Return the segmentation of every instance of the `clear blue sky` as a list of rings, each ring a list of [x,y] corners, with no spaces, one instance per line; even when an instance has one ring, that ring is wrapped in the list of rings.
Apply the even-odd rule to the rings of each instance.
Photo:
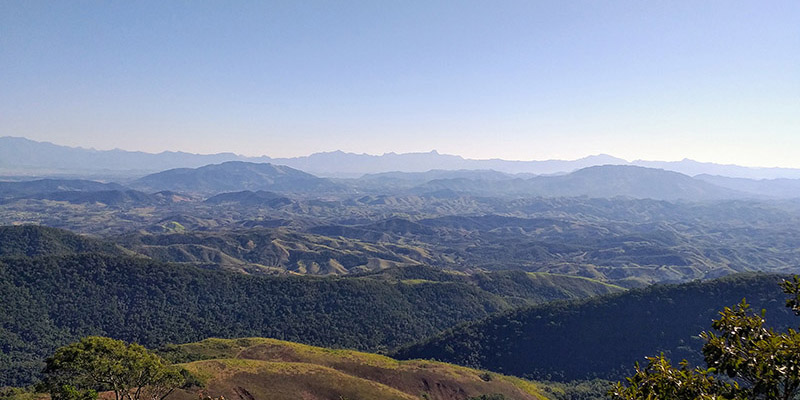
[[[603,152],[629,159],[692,159],[748,165],[800,167],[800,1],[388,1],[82,1],[0,1],[0,134],[86,147],[155,151],[178,150],[207,153],[229,151],[250,155],[290,156],[337,149],[374,154],[432,150],[474,158],[538,159],[579,157]]]

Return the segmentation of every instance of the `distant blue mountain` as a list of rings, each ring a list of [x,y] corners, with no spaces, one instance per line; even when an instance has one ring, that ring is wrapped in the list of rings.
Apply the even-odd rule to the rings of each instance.
[[[275,165],[268,163],[255,163],[236,161],[230,161],[225,163],[208,165],[198,168],[182,168],[172,169],[149,175],[134,181],[130,185],[135,188],[150,191],[161,191],[165,190],[181,192],[211,194],[239,191],[267,191],[305,193],[346,191],[345,187],[324,178],[320,178],[296,169],[281,165]]]
[[[705,175],[712,175],[737,178],[754,179],[800,179],[800,169],[796,169],[772,167],[747,167],[729,164],[719,164],[704,162],[700,162],[689,159],[684,159],[680,161],[655,161],[635,160],[630,164],[645,167],[663,169],[682,173],[690,176]]]
[[[231,153],[223,153],[202,155],[182,152],[164,152],[156,154],[115,149],[106,151],[63,146],[16,137],[0,137],[0,175],[11,176],[65,176],[101,178],[139,177],[155,172],[177,168],[193,168],[232,161],[241,161],[284,165],[323,177],[341,177],[356,178],[366,174],[397,172],[419,173],[434,170],[491,170],[507,174],[555,175],[568,173],[587,167],[602,165],[632,165],[676,171],[691,176],[702,174],[754,179],[773,179],[777,178],[800,179],[800,169],[776,168],[757,168],[699,162],[688,159],[672,162],[638,160],[631,162],[608,155],[601,154],[573,160],[516,161],[496,159],[481,160],[467,159],[460,156],[441,154],[437,152],[372,155],[349,153],[339,151],[316,153],[308,156],[288,158],[247,157]]]
[[[800,199],[800,179],[757,179],[735,178],[714,175],[703,174],[695,176],[695,178],[721,187],[765,197],[793,199]]]
[[[466,159],[460,156],[440,154],[435,151],[424,153],[389,153],[378,156],[374,155],[348,153],[336,151],[314,154],[304,157],[272,159],[275,163],[291,166],[321,176],[358,177],[367,174],[394,172],[403,172],[420,173],[435,170],[490,170],[510,174],[553,174],[566,173],[589,166],[611,164],[629,164],[625,160],[606,155],[591,156],[576,160],[514,161],[497,159],[482,160]]]
[[[23,138],[13,137],[0,137],[0,170],[3,175],[77,176],[141,176],[150,173],[175,168],[195,168],[205,165],[237,160],[242,160],[246,158],[232,153],[223,153],[208,155],[203,155],[180,152],[164,152],[156,154],[119,150],[99,150],[62,146],[46,142],[38,142]],[[269,161],[251,157],[248,161]]]
[[[644,199],[701,201],[761,197],[754,194],[720,186],[676,172],[659,169],[625,165],[605,165],[584,168],[568,174],[549,176],[538,176],[528,179],[484,180],[459,177],[447,179],[435,179],[415,187],[410,190],[421,195],[436,193],[444,190],[456,193],[481,196],[512,196],[571,197],[586,196],[592,198],[611,198],[619,196]]]

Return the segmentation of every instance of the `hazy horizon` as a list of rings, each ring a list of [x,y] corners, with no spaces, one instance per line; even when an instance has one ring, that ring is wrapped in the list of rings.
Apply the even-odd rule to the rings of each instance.
[[[343,3],[249,2],[231,4],[160,2],[83,4],[4,1],[0,7],[0,134],[71,146],[148,152],[177,151],[205,154],[228,152],[249,156],[292,157],[337,150],[360,154],[428,152],[432,149],[470,159],[540,160],[557,159],[572,160],[603,153],[627,160],[697,161],[748,166],[800,168],[796,155],[800,142],[800,41],[796,22],[800,16],[800,2],[784,1],[764,3],[711,1],[658,3],[578,1],[574,2],[465,2]]]
[[[377,154],[350,152],[339,149],[334,149],[287,157],[280,157],[267,154],[247,155],[234,152],[195,153],[179,149],[169,149],[158,152],[152,152],[119,148],[99,148],[84,146],[72,146],[46,141],[35,141],[41,143],[48,143],[53,145],[93,151],[113,151],[140,152],[150,154],[173,153],[182,153],[200,155],[232,154],[240,157],[255,158],[266,157],[272,160],[289,159],[309,157],[318,154],[342,152],[346,154],[352,154],[363,156],[379,157],[388,155],[425,154],[435,153],[442,156],[449,156],[460,157],[465,160],[478,161],[487,161],[496,160],[516,162],[572,161],[596,157],[608,157],[622,160],[628,163],[645,162],[673,162],[690,161],[705,164],[714,164],[722,166],[737,166],[751,168],[761,168],[768,169],[772,168],[789,169],[796,169],[791,167],[716,163],[712,161],[698,160],[685,157],[680,159],[666,160],[635,158],[629,159],[606,153],[589,154],[575,158],[523,159],[509,159],[496,157],[482,158],[471,158],[458,154],[453,154],[441,152],[436,149],[432,149],[425,151],[399,152],[388,152]],[[34,139],[16,136],[0,136],[0,139],[9,138],[29,140]]]

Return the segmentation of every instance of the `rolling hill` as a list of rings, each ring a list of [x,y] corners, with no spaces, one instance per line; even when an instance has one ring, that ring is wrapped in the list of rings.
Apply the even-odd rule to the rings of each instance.
[[[215,205],[229,205],[249,207],[255,207],[264,206],[272,208],[278,208],[286,205],[293,204],[290,198],[271,192],[260,190],[254,192],[248,190],[246,191],[232,192],[222,193],[211,197],[205,200],[205,203]]]
[[[785,213],[754,203],[675,204],[650,200],[526,199],[517,204],[518,209],[542,207],[541,217],[529,218],[495,214],[477,215],[448,215],[420,219],[413,221],[396,217],[382,221],[356,225],[324,225],[307,228],[312,233],[362,241],[405,242],[426,249],[443,267],[468,271],[518,269],[527,271],[577,275],[631,287],[657,282],[679,282],[694,279],[707,279],[744,271],[798,272],[800,255],[795,244],[800,236],[797,229],[795,213]]]
[[[346,399],[449,400],[461,400],[486,394],[501,394],[515,400],[547,399],[538,384],[520,379],[443,363],[424,361],[398,361],[384,356],[348,350],[335,350],[270,339],[247,338],[226,340],[215,339],[165,348],[161,354],[174,361],[185,362],[182,366],[204,381],[203,394],[214,397],[281,400],[294,400],[300,398],[310,400]],[[194,400],[197,396],[194,390],[183,390],[170,395],[171,400]]]
[[[0,182],[0,199],[9,199],[19,197],[24,197],[59,192],[86,192],[97,191],[124,190],[124,187],[115,183],[105,183],[88,180],[72,179],[42,179],[36,180],[13,182]]]
[[[441,264],[438,260],[430,255],[425,249],[407,245],[388,243],[368,243],[353,239],[339,238],[294,232],[283,229],[256,228],[247,230],[158,234],[132,234],[115,239],[119,243],[134,251],[160,261],[188,263],[239,270],[250,268],[260,269],[264,272],[281,271],[315,275],[344,274],[396,266],[420,264]]]
[[[73,255],[84,253],[100,253],[112,255],[124,255],[133,253],[124,249],[116,244],[80,235],[64,230],[42,226],[28,225],[20,226],[0,226],[0,257],[27,257]]]
[[[404,172],[398,171],[370,174],[366,174],[357,179],[351,180],[346,182],[359,189],[370,192],[383,193],[390,193],[401,192],[437,179],[465,179],[481,181],[502,181],[514,179],[515,176],[492,170],[442,170],[434,169],[423,172]]]
[[[149,194],[134,190],[105,190],[103,191],[64,191],[38,194],[27,197],[32,199],[58,201],[76,204],[88,204],[97,203],[117,207],[129,206],[130,207],[142,207],[158,205],[167,203],[170,199],[162,196]]]

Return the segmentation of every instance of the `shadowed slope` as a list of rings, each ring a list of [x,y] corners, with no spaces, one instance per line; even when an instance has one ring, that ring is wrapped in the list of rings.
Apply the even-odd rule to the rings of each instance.
[[[477,322],[461,326],[395,353],[398,358],[428,358],[538,379],[555,379],[616,378],[629,373],[634,363],[660,351],[675,362],[685,358],[696,365],[702,359],[700,351],[703,341],[696,335],[707,329],[712,319],[717,317],[719,309],[737,304],[745,297],[753,306],[753,310],[767,309],[767,320],[774,327],[796,326],[796,317],[784,305],[784,296],[777,284],[781,276],[761,274],[742,274],[704,282],[695,282],[679,285],[660,285],[592,299],[567,302],[556,302],[502,313]]]

